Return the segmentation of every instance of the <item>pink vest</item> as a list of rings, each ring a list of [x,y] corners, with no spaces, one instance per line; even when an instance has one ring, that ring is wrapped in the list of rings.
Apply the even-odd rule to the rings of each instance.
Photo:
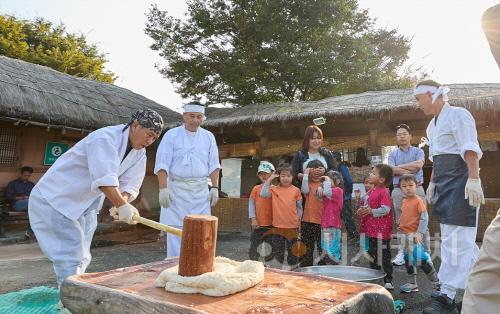
[[[343,190],[338,187],[332,187],[332,199],[325,197],[323,199],[323,210],[321,220],[321,227],[324,228],[332,227],[337,228],[341,228],[341,213],[343,206]]]

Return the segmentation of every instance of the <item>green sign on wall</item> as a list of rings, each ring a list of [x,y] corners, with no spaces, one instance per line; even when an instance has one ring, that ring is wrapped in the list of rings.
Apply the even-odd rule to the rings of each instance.
[[[68,145],[64,143],[54,142],[49,141],[46,146],[44,160],[44,165],[52,165],[57,159],[59,157],[65,152],[68,150]]]

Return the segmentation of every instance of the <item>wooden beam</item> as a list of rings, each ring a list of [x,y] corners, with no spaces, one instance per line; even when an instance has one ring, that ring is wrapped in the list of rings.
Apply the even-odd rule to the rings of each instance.
[[[262,151],[261,157],[272,157],[289,154],[293,154],[301,148],[302,142],[301,138],[286,140],[267,140],[265,147]],[[364,135],[333,137],[325,137],[323,141],[323,146],[333,150],[363,147],[370,145],[370,138],[368,133]],[[229,144],[219,145],[219,153],[221,158],[232,158],[254,156],[260,147],[261,142],[250,142],[252,143]],[[483,127],[485,128],[478,128],[479,141],[500,141],[500,128]],[[381,133],[377,132],[376,137],[376,143],[380,146],[396,146],[396,141],[394,132],[389,132]],[[416,144],[420,143],[420,138],[425,136],[425,130],[412,130],[412,143]]]

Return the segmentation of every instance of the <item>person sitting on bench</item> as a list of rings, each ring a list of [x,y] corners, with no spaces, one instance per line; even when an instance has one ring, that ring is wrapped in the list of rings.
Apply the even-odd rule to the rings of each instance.
[[[5,192],[5,196],[10,203],[12,211],[23,212],[28,212],[28,206],[29,196],[35,184],[29,180],[33,172],[33,168],[26,166],[21,168],[20,177],[8,183]],[[30,226],[28,224],[28,228],[25,235],[29,238],[34,238],[33,232]]]

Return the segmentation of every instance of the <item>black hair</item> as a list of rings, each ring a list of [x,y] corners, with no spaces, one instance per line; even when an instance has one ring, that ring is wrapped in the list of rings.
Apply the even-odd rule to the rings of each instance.
[[[396,126],[395,130],[396,134],[399,129],[404,129],[410,134],[411,134],[411,130],[409,125],[402,123],[404,124],[398,124],[400,125]]]
[[[325,168],[323,164],[320,160],[314,159],[316,160],[312,160],[308,162],[306,167],[309,168],[321,168],[321,167]]]
[[[386,187],[390,185],[392,181],[393,176],[393,172],[392,167],[386,164],[378,164],[373,167],[376,168],[378,170],[379,174],[380,177],[385,179],[385,181],[384,183]]]
[[[329,170],[325,175],[329,177],[332,181],[332,184],[336,187],[335,182],[337,179],[341,181],[340,182],[338,186],[339,187],[343,189],[344,185],[343,184],[343,178],[341,173],[337,171],[331,170]]]
[[[23,166],[25,167],[22,167],[20,172],[22,173],[20,174],[27,172],[31,174],[35,171],[34,170],[33,168],[28,166]]]
[[[416,175],[410,174],[405,174],[401,176],[399,180],[400,184],[402,183],[400,182],[411,182],[413,181],[417,186],[418,184],[418,182],[415,176]]]
[[[341,153],[337,151],[333,152],[332,153],[334,159],[335,159],[337,163],[340,163],[342,160]]]

